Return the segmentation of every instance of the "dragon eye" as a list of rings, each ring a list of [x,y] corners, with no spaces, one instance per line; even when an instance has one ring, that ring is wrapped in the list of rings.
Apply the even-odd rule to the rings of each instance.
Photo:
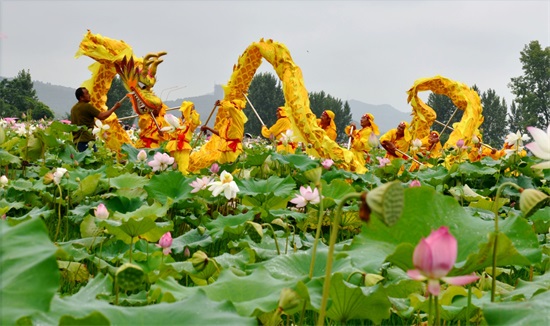
[[[139,85],[140,89],[145,89],[146,87],[146,85],[144,83],[140,82],[138,82],[138,87]]]

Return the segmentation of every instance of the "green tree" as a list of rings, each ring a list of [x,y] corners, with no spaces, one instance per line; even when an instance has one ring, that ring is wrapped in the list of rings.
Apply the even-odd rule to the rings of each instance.
[[[335,113],[335,123],[337,131],[337,142],[345,141],[347,138],[344,131],[346,126],[352,121],[350,106],[347,102],[345,104],[339,99],[333,97],[323,91],[318,92],[313,92],[309,93],[310,107],[311,110],[319,119],[323,111],[330,110]]]
[[[517,108],[511,120],[518,124],[519,130],[524,130],[528,126],[534,126],[545,129],[550,123],[550,47],[542,48],[538,41],[533,41],[526,45],[521,53],[520,60],[522,64],[523,75],[518,77],[512,78],[508,86],[516,97],[514,100],[517,104]]]
[[[107,94],[107,99],[106,104],[108,108],[111,108],[115,103],[123,98],[129,93],[124,86],[119,76],[116,76],[113,80],[110,88]],[[126,117],[134,114],[134,113],[130,100],[126,100],[116,112],[118,118]],[[130,124],[134,121],[132,120],[133,119],[121,121],[125,124]]]
[[[256,74],[252,80],[249,88],[247,96],[254,106],[261,118],[268,128],[275,123],[277,119],[276,114],[276,109],[280,106],[284,105],[285,101],[280,80],[274,75],[268,72]],[[247,123],[245,125],[245,132],[255,135],[261,135],[261,124],[254,112],[252,110],[248,102],[244,111],[248,119]]]
[[[510,111],[508,115],[509,124],[509,128],[510,132],[515,132],[522,129],[523,127],[527,125],[527,121],[525,123],[524,116],[520,114],[520,111],[519,111],[515,101],[513,101],[510,107]]]
[[[432,93],[428,96],[427,104],[435,110],[437,116],[436,120],[442,123],[447,125],[452,128],[453,123],[458,122],[462,119],[463,111],[457,108],[449,97],[445,95]],[[430,129],[437,131],[441,134],[440,140],[443,145],[447,140],[452,130],[447,128],[443,133],[444,127],[438,123],[434,123]]]
[[[27,71],[21,70],[16,77],[10,80],[4,78],[0,83],[0,114],[5,117],[16,117],[21,118],[23,114],[31,114],[32,119],[49,118],[54,118],[54,113],[45,104],[39,101],[34,88],[30,73]]]
[[[482,132],[483,142],[495,147],[499,148],[502,144],[508,132],[507,119],[507,107],[505,99],[501,100],[494,90],[489,89],[480,96],[483,109],[484,122],[482,124],[480,128]]]

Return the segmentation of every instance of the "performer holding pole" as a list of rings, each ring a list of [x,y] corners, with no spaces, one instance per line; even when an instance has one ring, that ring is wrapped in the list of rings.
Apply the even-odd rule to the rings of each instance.
[[[278,107],[276,112],[277,116],[277,122],[270,128],[266,128],[268,127],[262,124],[262,136],[270,139],[276,141],[277,147],[277,151],[280,152],[294,153],[297,147],[297,143],[292,141],[292,135],[291,122],[284,107]]]

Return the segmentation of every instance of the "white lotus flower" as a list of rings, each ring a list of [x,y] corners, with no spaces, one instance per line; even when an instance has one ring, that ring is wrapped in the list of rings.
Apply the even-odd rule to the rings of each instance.
[[[521,134],[519,130],[515,133],[511,133],[506,136],[505,141],[509,146],[517,145],[518,147],[523,145],[523,141],[526,141],[530,139],[528,135],[526,134]]]
[[[237,184],[233,180],[233,176],[229,173],[223,170],[220,176],[220,181],[210,181],[208,190],[212,191],[212,196],[218,196],[222,191],[227,199],[231,199],[236,198],[236,196],[239,191]]]
[[[422,146],[422,141],[419,139],[417,138],[413,140],[411,144],[411,150],[415,151],[419,150]]]
[[[59,184],[62,178],[65,174],[67,171],[67,169],[59,167],[60,168],[56,168],[55,172],[53,174],[53,180],[55,184]]]
[[[281,141],[284,145],[288,145],[288,143],[292,142],[294,138],[293,133],[294,132],[290,129],[289,129],[285,131],[287,132],[281,134]]]
[[[164,116],[165,120],[169,125],[161,128],[162,132],[169,132],[169,133],[173,132],[177,129],[182,129],[183,125],[180,124],[180,120],[178,118],[171,114],[167,114]]]
[[[92,134],[94,135],[98,135],[99,133],[99,137],[102,137],[104,132],[109,129],[110,129],[110,126],[107,124],[103,124],[101,120],[100,119],[96,119],[94,129],[93,127]]]
[[[532,166],[533,168],[540,169],[550,169],[550,125],[549,125],[546,132],[544,130],[534,127],[527,127],[527,129],[533,138],[534,142],[529,143],[525,146],[537,157],[541,159],[545,160],[545,162],[539,163]]]

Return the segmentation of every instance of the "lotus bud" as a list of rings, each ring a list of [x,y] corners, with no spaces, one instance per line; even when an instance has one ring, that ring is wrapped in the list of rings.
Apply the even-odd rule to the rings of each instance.
[[[367,286],[373,286],[385,278],[381,275],[368,273],[363,276],[364,278],[364,285]]]
[[[543,206],[547,204],[548,200],[550,197],[542,192],[538,190],[530,188],[531,189],[522,189],[519,202],[520,206],[520,209],[526,218],[532,214],[537,210]]]
[[[146,154],[145,150],[141,150],[137,155],[137,159],[139,162],[143,162],[147,160],[147,152]]]
[[[462,148],[463,147],[465,143],[463,139],[459,139],[456,144],[458,148]]]
[[[473,144],[477,144],[481,141],[480,140],[476,135],[473,135],[472,138],[472,142]]]
[[[203,252],[199,250],[200,251],[195,252],[191,258],[189,260],[197,271],[201,271],[205,268],[209,261],[209,259],[207,255]]]
[[[190,251],[189,247],[186,246],[183,252],[185,258],[186,256],[186,258],[190,257]]]
[[[292,310],[301,306],[302,299],[297,292],[289,288],[283,288],[280,297],[278,305],[278,310],[280,313],[284,312],[288,314]]]
[[[366,196],[366,202],[370,210],[381,218],[382,222],[388,226],[394,225],[400,217],[402,213],[404,205],[404,191],[400,181],[392,181],[376,188],[369,192]]]
[[[3,174],[0,178],[0,188],[1,188],[5,187],[8,183],[9,182],[8,178],[4,175]]]
[[[145,274],[142,268],[136,265],[130,263],[126,263],[119,267],[115,275],[116,280],[116,284],[122,289],[127,291],[131,291],[139,288],[145,280]]]
[[[46,186],[47,185],[51,184],[54,180],[54,176],[52,172],[45,173],[43,182]]]
[[[213,163],[210,169],[210,171],[211,173],[216,174],[219,172],[220,168],[218,164],[217,163]]]
[[[102,202],[101,204],[99,204],[97,208],[94,212],[95,216],[100,219],[107,219],[109,216],[109,212],[106,207]]]
[[[375,133],[372,132],[369,137],[368,140],[368,144],[371,148],[375,148],[379,146],[379,140],[375,134]]]

